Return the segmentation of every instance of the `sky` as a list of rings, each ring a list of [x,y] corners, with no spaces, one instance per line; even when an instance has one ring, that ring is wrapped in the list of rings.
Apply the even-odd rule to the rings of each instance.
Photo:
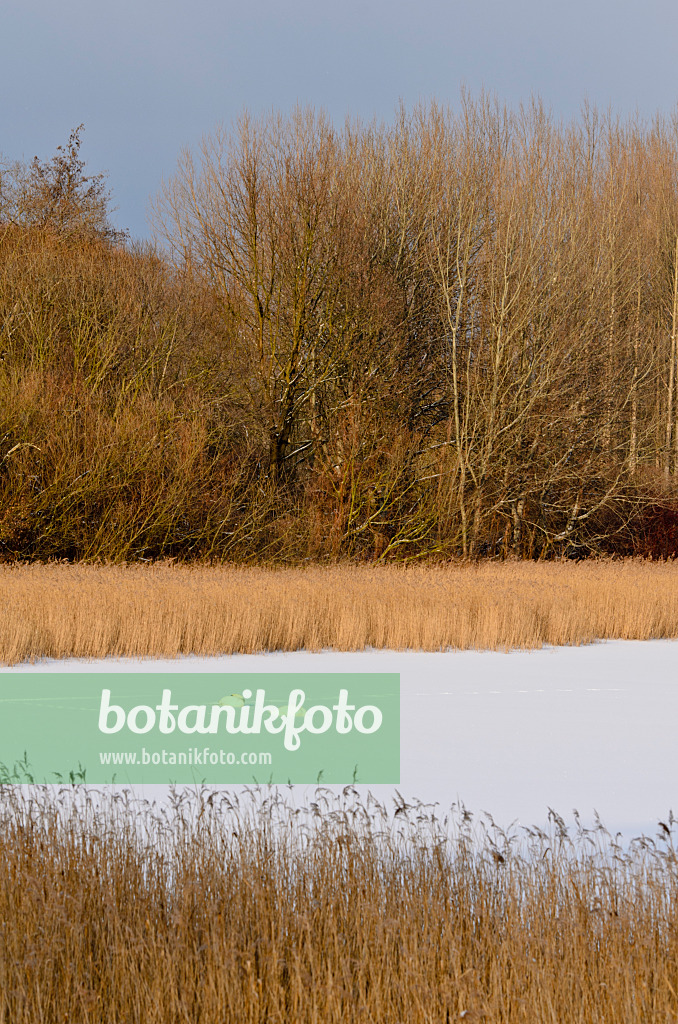
[[[432,98],[455,107],[463,87],[473,96],[485,90],[513,107],[538,95],[557,117],[576,117],[584,101],[625,114],[670,114],[678,104],[678,4],[673,0],[485,0],[343,0],[339,3],[303,0],[121,0],[1,0],[0,35],[4,43],[0,72],[0,153],[6,159],[49,159],[77,125],[85,123],[81,152],[90,173],[105,171],[116,209],[112,220],[138,240],[150,237],[148,205],[163,179],[172,176],[181,148],[198,148],[201,138],[219,124],[229,125],[246,108],[256,114],[274,109],[289,113],[298,103],[326,111],[338,125],[348,116],[389,121],[401,100],[409,107]]]

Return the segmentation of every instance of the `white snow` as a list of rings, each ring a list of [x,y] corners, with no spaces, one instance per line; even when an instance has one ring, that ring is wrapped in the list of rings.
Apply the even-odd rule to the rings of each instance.
[[[489,811],[498,823],[544,824],[550,806],[569,820],[575,807],[587,823],[597,811],[608,829],[626,834],[655,833],[657,822],[678,806],[678,641],[609,641],[591,645],[504,653],[471,651],[438,653],[370,651],[356,653],[304,652],[163,660],[45,661],[0,670],[3,674],[41,671],[200,671],[399,672],[401,677],[401,780],[398,789],[404,796],[439,803],[441,812],[460,800],[471,812]],[[367,787],[382,799],[392,796],[393,787]]]

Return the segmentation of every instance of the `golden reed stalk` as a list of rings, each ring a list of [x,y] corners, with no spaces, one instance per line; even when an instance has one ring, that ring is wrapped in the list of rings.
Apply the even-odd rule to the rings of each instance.
[[[586,643],[598,638],[641,639],[678,637],[678,564],[628,560],[548,563],[517,562],[404,567],[343,565],[279,570],[256,568],[204,566],[189,567],[166,563],[147,565],[26,564],[0,566],[0,661],[8,665],[38,658],[205,655],[284,650],[359,650],[368,647],[400,650],[503,649]]]
[[[296,808],[265,789],[238,800],[230,793],[175,794],[174,807],[145,807],[116,795],[48,791],[29,795],[19,787],[0,787],[0,1024],[143,1024],[480,1024],[624,1024],[674,1021],[678,1015],[678,887],[671,821],[660,840],[637,843],[624,850],[601,828],[567,835],[556,815],[543,832],[505,834],[490,825],[474,836],[458,810],[453,830],[423,807],[384,812],[376,802],[361,803],[349,786],[338,799],[319,789],[306,808]]]

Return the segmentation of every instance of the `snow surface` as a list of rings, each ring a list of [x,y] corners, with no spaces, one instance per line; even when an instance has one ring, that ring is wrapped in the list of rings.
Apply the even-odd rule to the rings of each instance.
[[[440,812],[461,801],[474,815],[487,810],[503,827],[513,822],[525,825],[544,824],[550,806],[570,822],[572,809],[577,809],[585,822],[592,822],[596,810],[609,830],[627,835],[655,833],[658,820],[678,809],[678,641],[608,641],[585,646],[509,652],[451,651],[440,653],[378,651],[309,653],[301,652],[207,658],[42,661],[0,670],[3,674],[41,671],[200,671],[399,672],[401,679],[401,781],[398,789],[405,797],[438,803]],[[389,803],[395,787],[363,787]],[[295,787],[300,798],[315,787]],[[158,795],[149,792],[163,787],[145,787],[145,796]]]

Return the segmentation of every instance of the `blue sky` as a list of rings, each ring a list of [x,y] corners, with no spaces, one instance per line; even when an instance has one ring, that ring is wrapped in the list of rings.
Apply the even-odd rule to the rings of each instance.
[[[81,153],[91,172],[105,170],[118,209],[113,219],[137,238],[148,237],[147,204],[162,178],[172,173],[181,147],[198,145],[201,136],[221,122],[227,124],[243,110],[292,109],[297,102],[323,108],[340,124],[347,114],[389,120],[401,98],[408,106],[431,97],[455,105],[463,85],[474,95],[484,88],[513,106],[538,94],[556,115],[575,116],[586,98],[602,108],[645,115],[674,112],[678,99],[678,3],[674,0],[560,0],[421,0],[417,5],[399,0],[347,0],[334,4],[301,0],[220,0],[106,0],[1,0],[0,23],[3,53],[0,65],[0,152],[7,158],[49,158],[77,124],[86,123]]]

